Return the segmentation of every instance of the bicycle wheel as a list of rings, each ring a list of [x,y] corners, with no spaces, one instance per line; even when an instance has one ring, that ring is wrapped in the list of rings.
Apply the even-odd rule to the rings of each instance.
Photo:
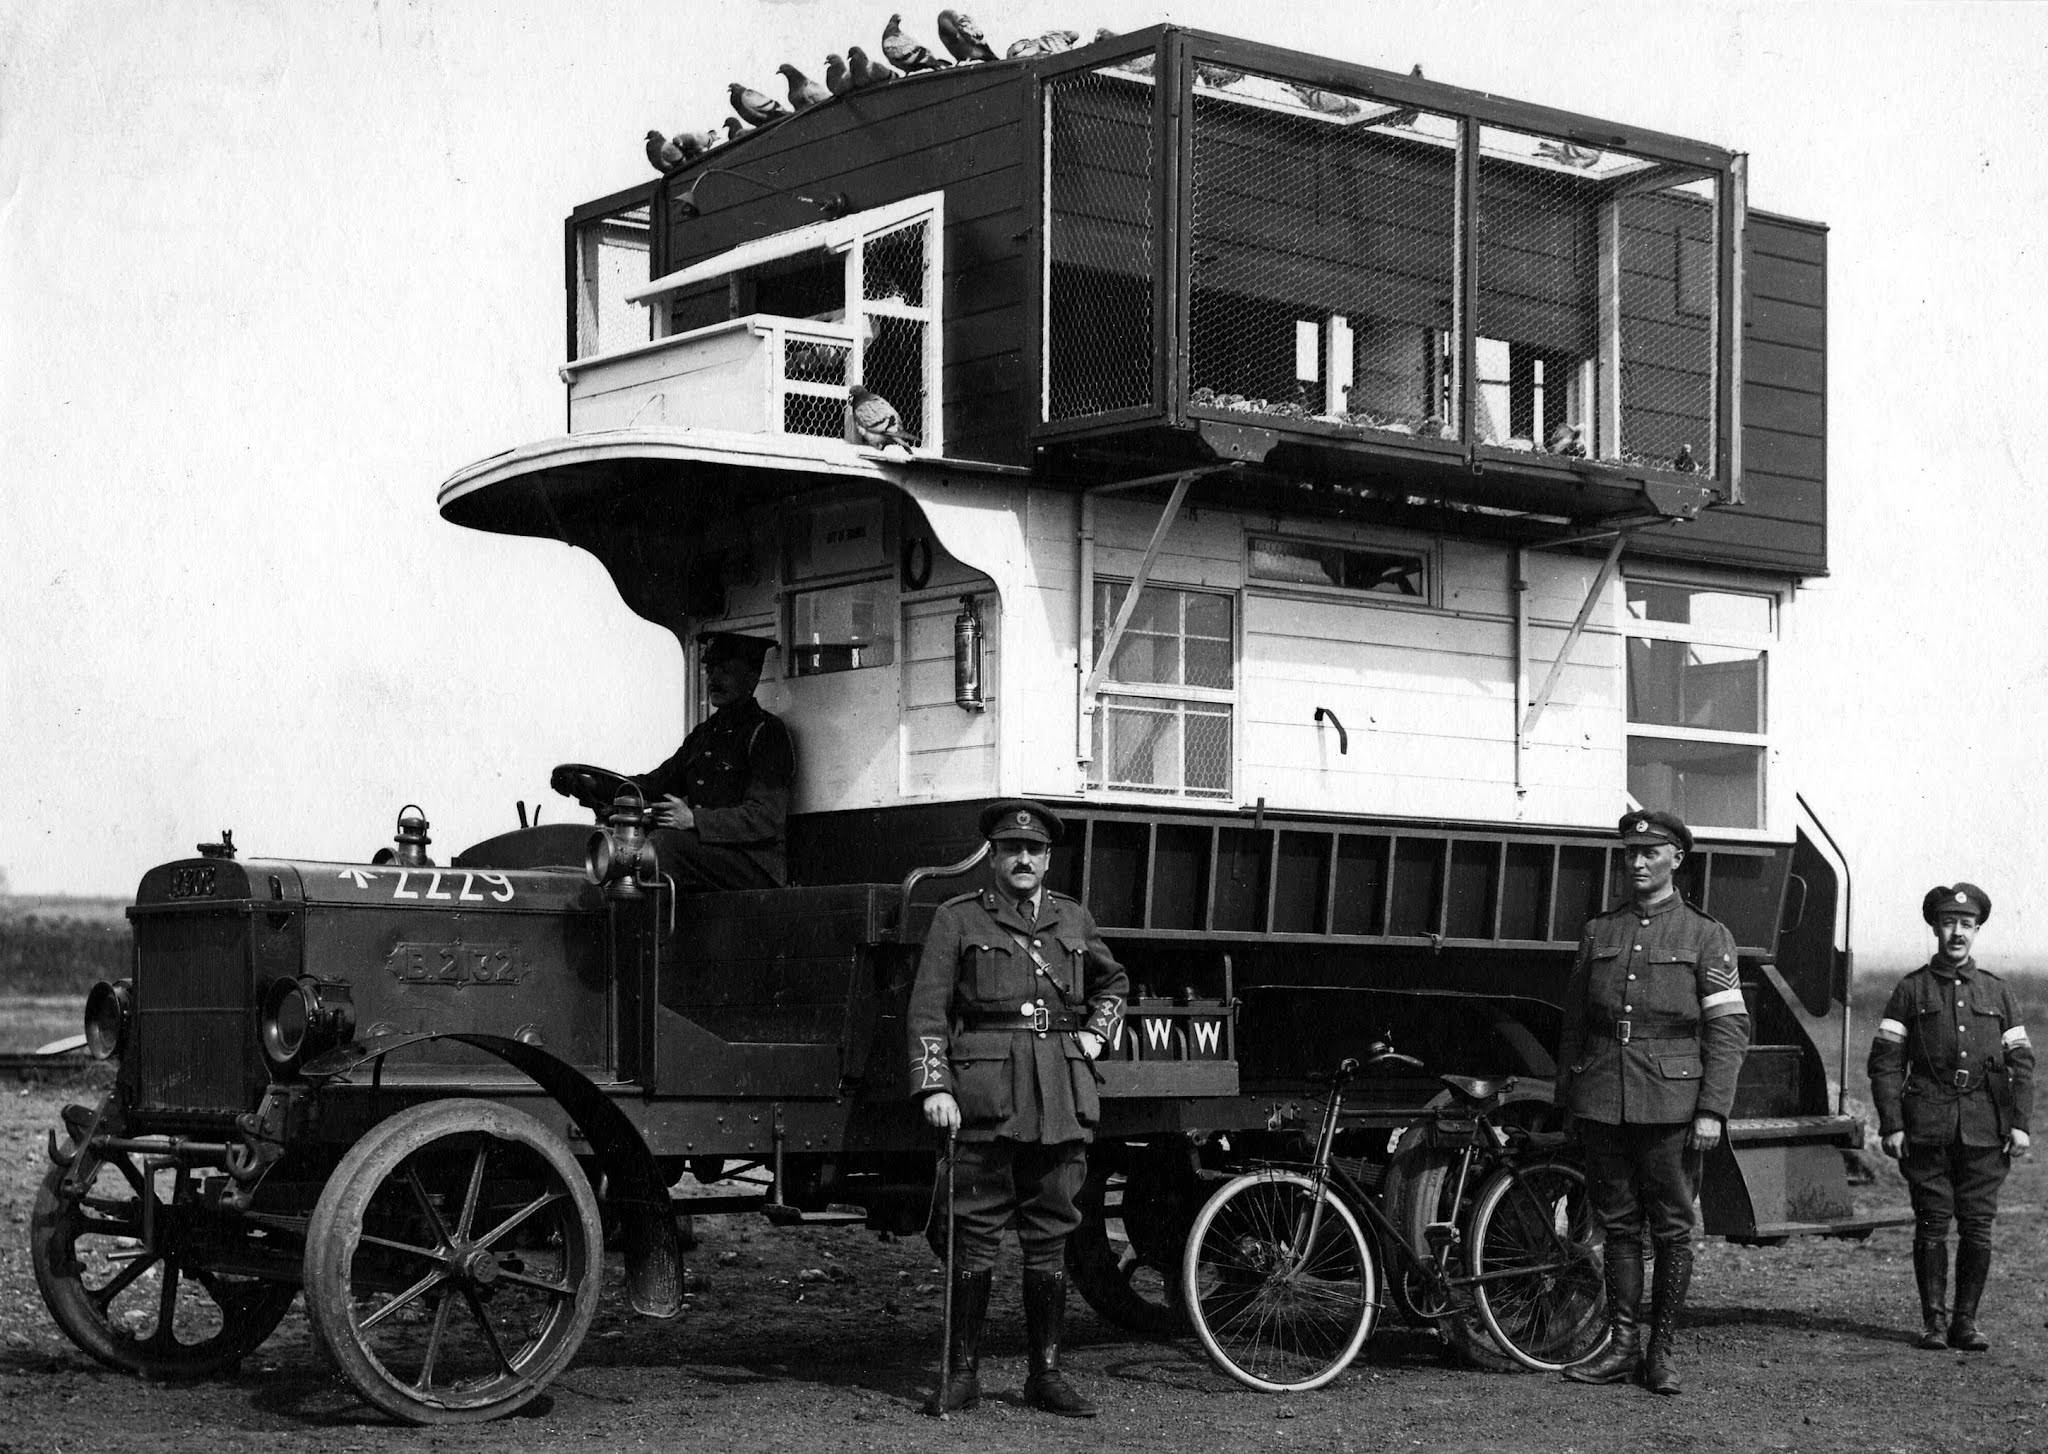
[[[1244,1174],[1227,1183],[1200,1209],[1183,1256],[1183,1295],[1192,1324],[1211,1360],[1234,1379],[1265,1392],[1288,1392],[1319,1388],[1350,1364],[1373,1327],[1378,1312],[1377,1273],[1369,1242],[1350,1208],[1301,1173],[1269,1169]]]
[[[1555,1371],[1592,1357],[1607,1340],[1605,1298],[1599,1250],[1593,1239],[1593,1217],[1582,1171],[1565,1162],[1550,1161],[1503,1168],[1487,1181],[1477,1198],[1470,1228],[1469,1265],[1477,1307],[1496,1344],[1524,1366],[1540,1371]]]

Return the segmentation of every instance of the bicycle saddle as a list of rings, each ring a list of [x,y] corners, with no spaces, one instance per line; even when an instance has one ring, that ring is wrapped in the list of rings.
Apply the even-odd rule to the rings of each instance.
[[[1462,1099],[1474,1103],[1482,1103],[1493,1099],[1513,1083],[1513,1077],[1485,1078],[1446,1074],[1439,1077],[1440,1081],[1448,1087]]]

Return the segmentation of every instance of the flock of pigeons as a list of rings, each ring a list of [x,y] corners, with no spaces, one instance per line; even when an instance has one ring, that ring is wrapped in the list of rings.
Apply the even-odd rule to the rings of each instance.
[[[693,162],[711,150],[747,132],[848,93],[883,85],[904,75],[999,59],[978,24],[966,12],[948,7],[937,15],[937,34],[948,59],[905,31],[900,12],[891,15],[881,35],[881,59],[874,59],[860,45],[827,55],[822,84],[790,62],[777,67],[787,83],[787,103],[736,81],[727,88],[733,116],[723,119],[723,129],[687,130],[670,136],[651,129],[644,138],[647,161],[665,175]],[[1058,28],[1011,43],[1001,59],[1044,57],[1069,50],[1082,43],[1079,31]],[[1338,93],[1290,83],[1289,87],[1304,107],[1342,117],[1365,111],[1367,102]],[[1247,73],[1209,61],[1197,61],[1197,80],[1212,89],[1226,89],[1246,79]],[[1419,113],[1403,109],[1374,118],[1372,124],[1412,127]],[[1149,72],[1153,60],[1147,55],[1123,64],[1133,72]],[[1567,165],[1586,166],[1600,154],[1593,151],[1585,161],[1563,157]],[[1115,34],[1105,28],[1097,30],[1095,41]],[[1417,64],[1410,74],[1420,79],[1423,70]]]
[[[881,59],[873,58],[860,45],[827,55],[823,83],[788,62],[777,68],[787,81],[788,104],[736,81],[728,87],[733,116],[724,119],[723,130],[683,131],[669,137],[654,129],[646,135],[646,158],[665,175],[754,128],[764,126],[843,94],[885,84],[907,74],[996,60],[997,54],[972,16],[950,7],[939,12],[936,30],[949,60],[903,30],[901,13],[892,14],[881,35]],[[1054,30],[1012,43],[1001,58],[1008,59],[1053,55],[1081,44],[1078,31]]]

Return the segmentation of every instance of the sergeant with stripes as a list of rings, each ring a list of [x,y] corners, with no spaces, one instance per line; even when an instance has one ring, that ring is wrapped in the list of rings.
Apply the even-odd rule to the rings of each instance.
[[[1900,1160],[1916,1217],[1912,1259],[1924,1322],[1916,1347],[1977,1352],[1990,1347],[1975,1321],[1991,1261],[1992,1231],[1998,1195],[2013,1157],[2027,1151],[2034,1054],[2009,985],[1973,959],[1973,944],[1992,907],[1987,893],[1970,882],[1935,887],[1923,898],[1922,916],[1935,934],[1936,951],[1929,963],[1904,977],[1891,995],[1870,1049],[1868,1067],[1885,1154]],[[1959,1226],[1953,1313],[1945,1307],[1948,1274],[1947,1233],[1952,1218]]]
[[[1604,1265],[1612,1340],[1601,1355],[1564,1373],[1576,1382],[1625,1382],[1638,1372],[1644,1236],[1654,1248],[1650,1339],[1640,1365],[1644,1384],[1659,1395],[1681,1392],[1673,1364],[1673,1339],[1693,1268],[1694,1205],[1702,1159],[1722,1138],[1750,1031],[1733,941],[1725,926],[1683,901],[1672,879],[1693,841],[1686,824],[1668,811],[1625,815],[1619,825],[1633,901],[1588,921],[1566,990],[1554,1101],[1569,1113],[1586,1150],[1590,1197],[1605,1233]]]

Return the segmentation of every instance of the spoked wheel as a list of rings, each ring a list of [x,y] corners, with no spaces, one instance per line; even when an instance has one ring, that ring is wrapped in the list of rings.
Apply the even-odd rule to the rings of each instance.
[[[1183,1293],[1192,1325],[1209,1356],[1223,1371],[1251,1387],[1270,1392],[1302,1391],[1324,1385],[1351,1363],[1373,1327],[1378,1309],[1376,1266],[1367,1239],[1350,1208],[1301,1173],[1269,1169],[1240,1175],[1217,1192],[1196,1217],[1184,1260]]]
[[[1594,1356],[1605,1344],[1608,1334],[1600,1253],[1593,1239],[1593,1218],[1583,1173],[1567,1163],[1552,1161],[1498,1171],[1480,1192],[1472,1217],[1469,1262],[1478,1309],[1496,1345],[1529,1369],[1554,1371]]]
[[[59,1326],[80,1348],[116,1370],[156,1379],[200,1378],[228,1370],[269,1336],[288,1311],[296,1289],[288,1282],[218,1272],[214,1260],[249,1250],[241,1228],[201,1198],[198,1180],[190,1167],[155,1169],[135,1154],[115,1153],[102,1157],[80,1148],[83,1195],[65,1193],[66,1167],[52,1167],[36,1197],[30,1227],[32,1261],[41,1294]]]
[[[381,1122],[348,1152],[321,1193],[309,1225],[305,1259],[306,1301],[316,1332],[360,1396],[394,1418],[417,1424],[476,1422],[506,1415],[528,1402],[573,1359],[594,1315],[600,1282],[602,1235],[598,1208],[586,1175],[551,1131],[521,1112],[474,1099],[419,1105]]]
[[[1133,1332],[1162,1338],[1180,1332],[1186,1324],[1178,1280],[1196,1183],[1173,1176],[1163,1150],[1155,1156],[1143,1154],[1127,1171],[1092,1168],[1078,1201],[1083,1221],[1068,1240],[1066,1259],[1071,1280],[1089,1306],[1107,1320]]]

